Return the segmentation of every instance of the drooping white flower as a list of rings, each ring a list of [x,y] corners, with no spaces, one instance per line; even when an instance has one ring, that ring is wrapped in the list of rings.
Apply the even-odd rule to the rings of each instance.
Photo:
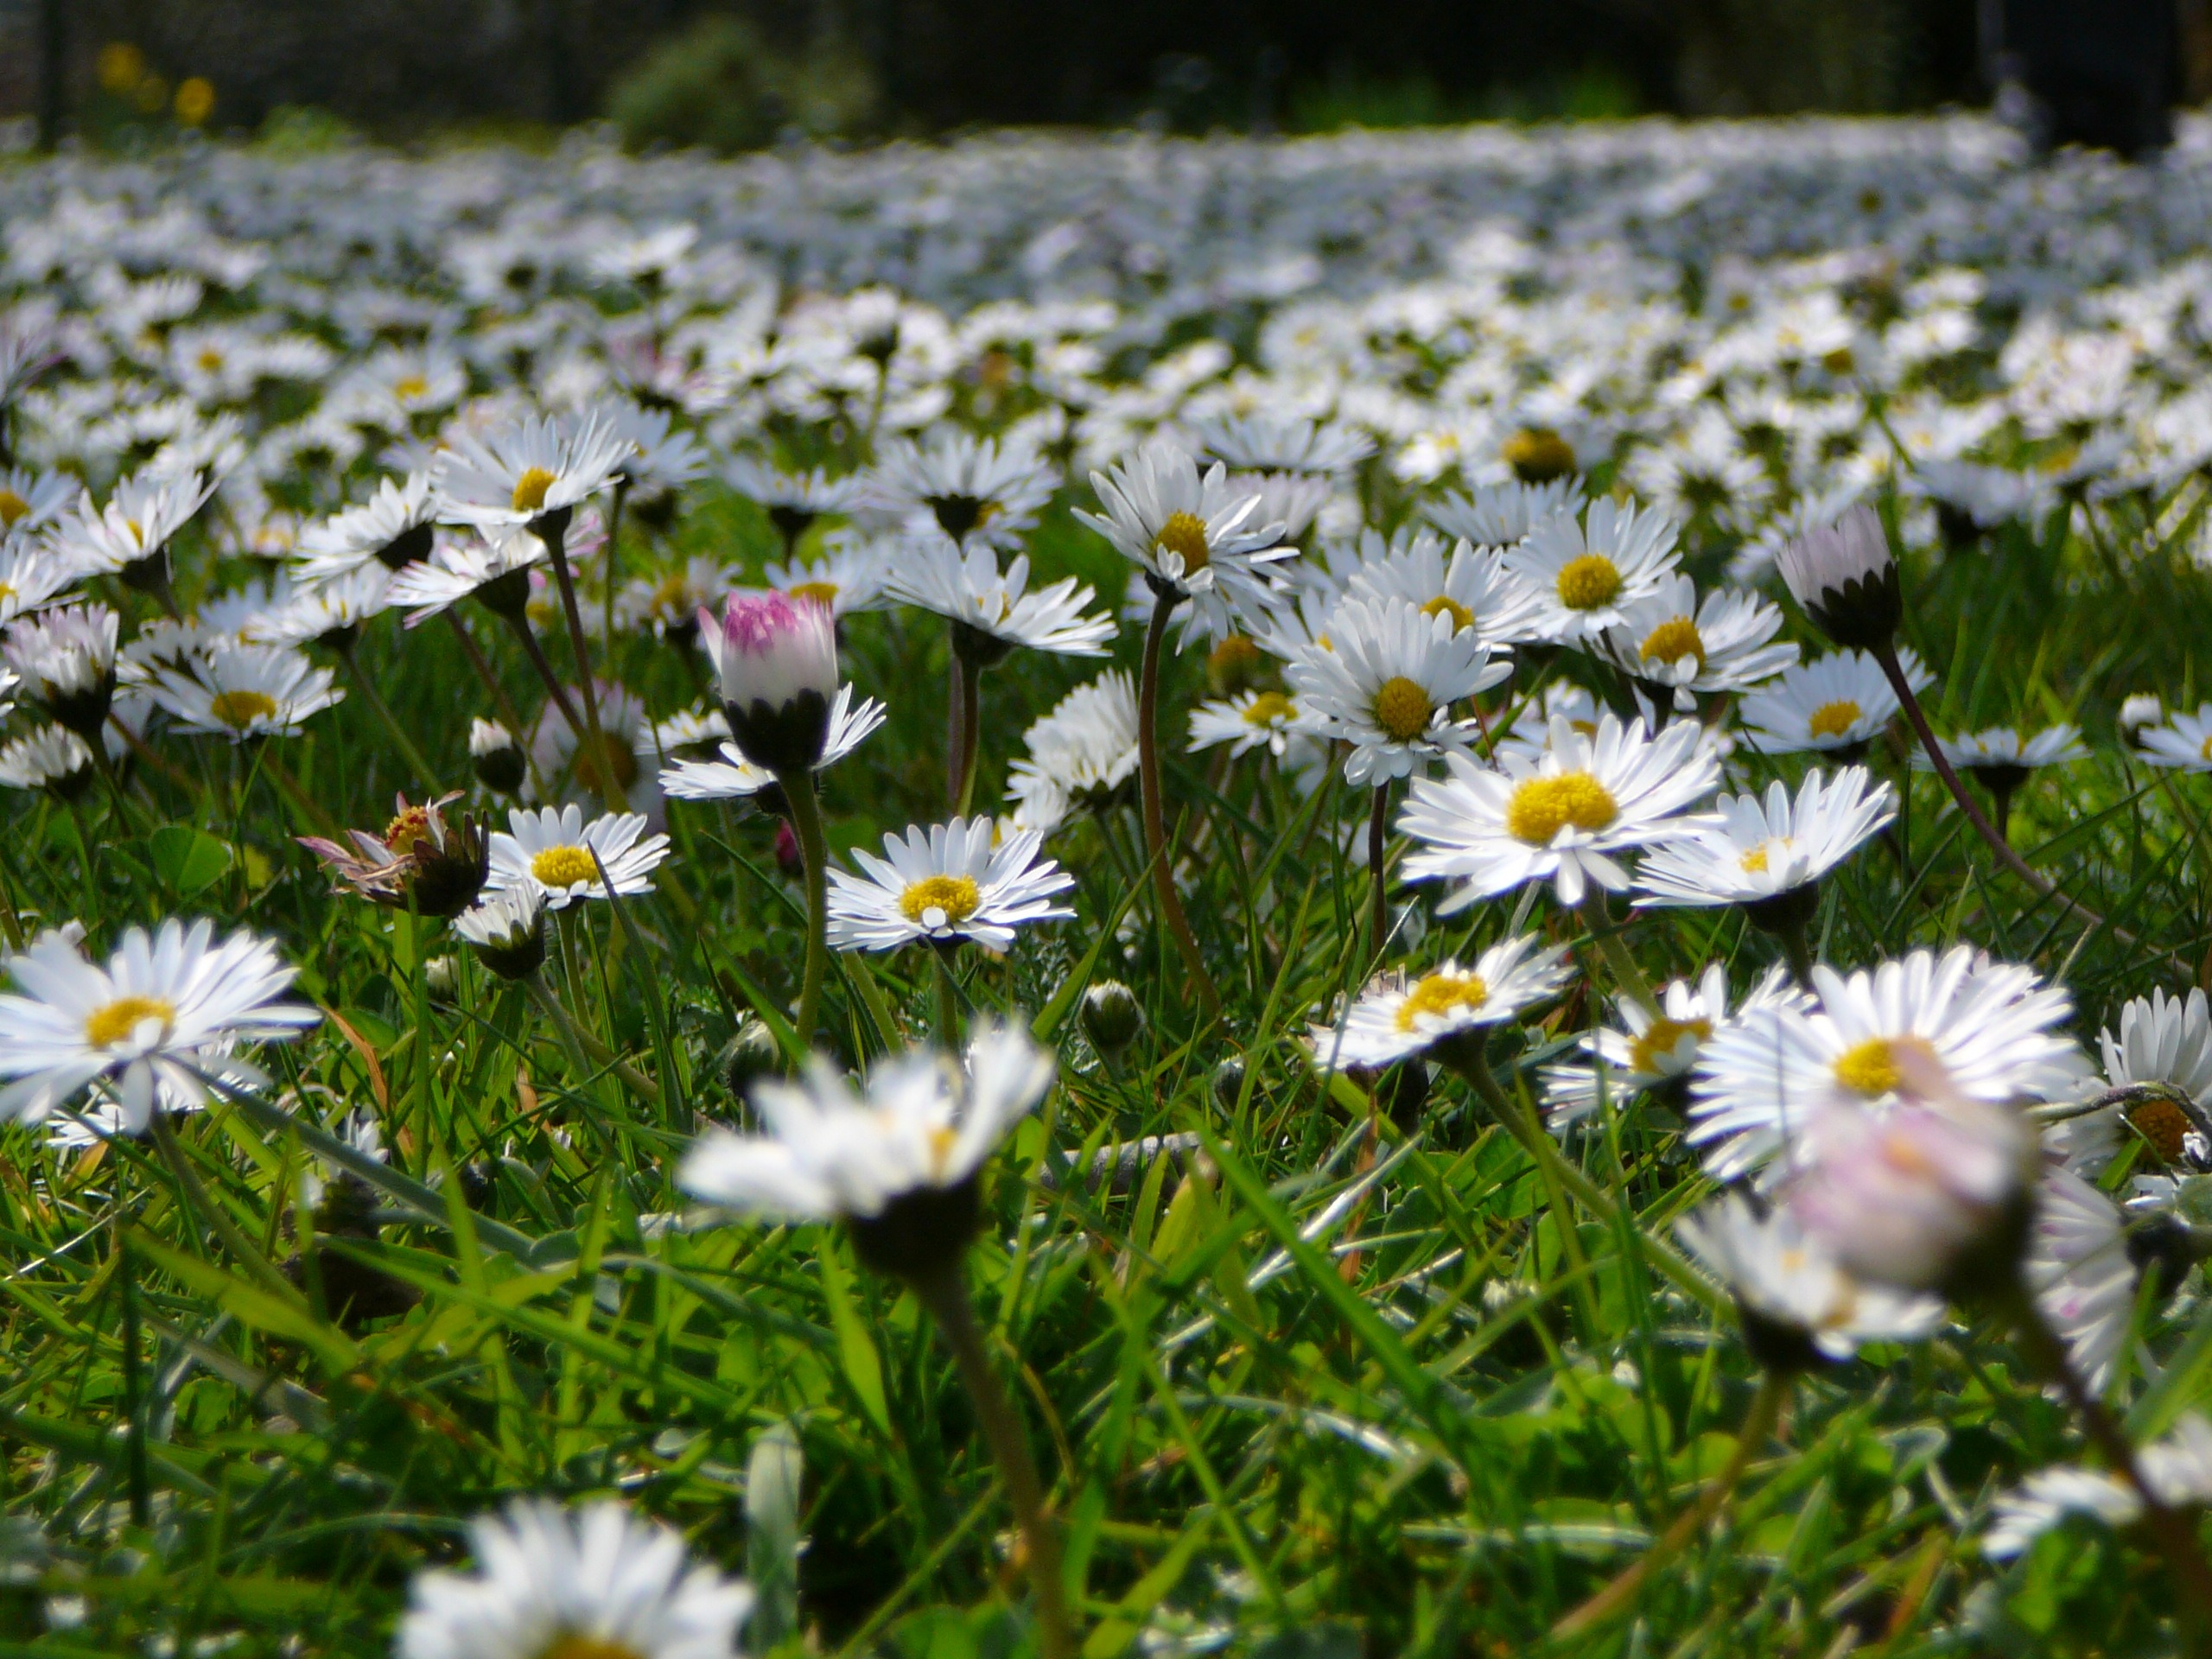
[[[1902,597],[1897,565],[1879,516],[1863,502],[1848,509],[1833,527],[1817,528],[1783,546],[1776,560],[1793,597],[1828,637],[1845,648],[1868,651],[1887,646],[1894,638],[1902,613]]]

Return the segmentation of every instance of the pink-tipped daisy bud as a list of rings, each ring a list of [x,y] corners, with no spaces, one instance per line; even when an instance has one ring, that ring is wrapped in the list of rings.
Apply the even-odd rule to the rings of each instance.
[[[1816,625],[1837,644],[1849,649],[1877,650],[1891,643],[1903,613],[1898,570],[1878,514],[1863,503],[1849,510],[1834,526],[1812,531],[1784,545],[1777,561],[1792,595]]]
[[[726,715],[735,744],[752,763],[779,774],[805,772],[818,762],[825,747],[830,705],[839,686],[834,623],[830,608],[812,600],[766,593],[729,595],[720,624],[702,611],[700,633],[717,668]]]

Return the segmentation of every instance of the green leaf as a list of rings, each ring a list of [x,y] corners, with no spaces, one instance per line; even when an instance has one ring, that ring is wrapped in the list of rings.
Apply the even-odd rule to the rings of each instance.
[[[819,1255],[826,1297],[845,1375],[868,1419],[881,1434],[889,1437],[890,1427],[880,1357],[855,1306],[851,1282],[834,1240],[826,1238]]]
[[[167,824],[155,830],[149,840],[154,868],[162,883],[182,898],[195,894],[219,880],[230,867],[231,850],[224,842],[189,825]]]

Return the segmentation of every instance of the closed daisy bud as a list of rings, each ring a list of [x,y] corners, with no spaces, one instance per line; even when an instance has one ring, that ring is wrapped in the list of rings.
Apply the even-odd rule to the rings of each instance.
[[[828,736],[830,703],[839,688],[834,623],[830,608],[809,599],[793,600],[780,594],[730,594],[719,625],[705,612],[701,613],[701,636],[718,671],[724,707],[734,740],[748,760],[774,772],[808,771],[821,759]]]
[[[724,1046],[720,1058],[720,1068],[726,1086],[733,1096],[742,1100],[755,1082],[776,1071],[782,1058],[776,1039],[766,1025],[755,1016],[747,1015],[740,1021],[734,1034]]]
[[[1876,650],[1891,643],[1901,619],[1902,600],[1898,570],[1878,516],[1864,504],[1852,508],[1832,527],[1815,530],[1783,547],[1777,561],[1793,596],[1814,622],[1834,642],[1847,648]]]
[[[519,790],[526,774],[526,760],[514,734],[501,722],[475,719],[472,722],[468,744],[472,763],[478,781],[498,794],[512,794]]]
[[[1107,980],[1093,984],[1084,992],[1079,1009],[1084,1031],[1102,1055],[1116,1054],[1140,1036],[1144,1026],[1143,1010],[1128,987],[1117,981]]]
[[[486,969],[505,980],[527,979],[543,963],[546,950],[543,927],[543,897],[535,886],[524,886],[488,898],[456,918],[454,931],[473,948]]]

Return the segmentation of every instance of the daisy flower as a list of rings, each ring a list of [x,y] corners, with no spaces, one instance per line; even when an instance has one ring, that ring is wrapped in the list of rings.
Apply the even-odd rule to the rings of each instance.
[[[281,1000],[296,976],[268,943],[244,931],[216,942],[208,920],[187,925],[171,918],[152,934],[132,928],[104,967],[87,961],[75,939],[58,931],[47,933],[7,963],[18,990],[0,999],[0,1117],[36,1124],[98,1079],[113,1086],[127,1134],[145,1130],[159,1090],[165,1096],[197,1103],[205,1098],[201,1073],[220,1070],[259,1077],[227,1052],[234,1043],[291,1039],[320,1019],[315,1009]]]
[[[880,608],[890,572],[884,550],[876,542],[845,528],[830,531],[823,538],[823,552],[812,559],[768,563],[764,570],[765,585],[794,600],[810,599],[828,607],[835,618]]]
[[[749,760],[769,770],[805,773],[818,764],[827,740],[830,708],[840,686],[835,620],[827,607],[810,599],[791,600],[780,594],[730,594],[719,622],[703,609],[698,617],[700,642],[712,662],[733,740]]]
[[[1462,538],[1446,553],[1444,543],[1431,534],[1418,532],[1383,545],[1353,573],[1346,588],[1347,597],[1377,601],[1402,601],[1430,615],[1448,615],[1457,631],[1472,630],[1484,645],[1495,650],[1537,638],[1537,620],[1543,607],[1539,595],[1505,570],[1501,555],[1489,549],[1478,550]]]
[[[1899,574],[1881,521],[1872,507],[1862,503],[1848,509],[1833,527],[1819,527],[1784,544],[1775,558],[1790,593],[1808,615],[1834,643],[1849,649],[1871,650],[1887,646],[1894,638],[1903,612]]]
[[[1783,782],[1773,781],[1764,797],[1722,795],[1714,804],[1715,823],[1651,851],[1638,866],[1637,884],[1646,895],[1640,905],[1700,907],[1737,903],[1755,917],[1775,914],[1789,896],[1808,889],[1895,817],[1895,792],[1860,767],[1850,766],[1828,779],[1817,770],[1808,772],[1794,800]]]
[[[1193,423],[1190,431],[1201,455],[1239,471],[1334,477],[1347,474],[1376,452],[1373,439],[1353,426],[1263,412],[1244,416],[1218,416]]]
[[[454,932],[472,948],[484,965],[499,977],[510,980],[526,979],[542,965],[546,950],[542,920],[546,904],[545,890],[533,880],[504,891],[488,891],[454,920]]]
[[[1688,1249],[1737,1298],[1748,1346],[1764,1363],[1802,1364],[1806,1347],[1833,1360],[1850,1359],[1868,1341],[1913,1341],[1929,1336],[1943,1322],[1945,1309],[1941,1299],[1860,1281],[1846,1269],[1784,1210],[1762,1212],[1740,1194],[1729,1194],[1675,1224],[1675,1232]]]
[[[1560,478],[1540,484],[1514,480],[1481,486],[1469,495],[1449,493],[1421,508],[1429,522],[1447,536],[1465,540],[1478,549],[1502,550],[1518,546],[1553,519],[1579,514],[1585,498],[1579,479]]]
[[[389,906],[412,909],[427,917],[446,919],[469,907],[483,887],[488,876],[488,844],[474,817],[464,812],[448,822],[444,810],[462,797],[458,791],[416,806],[399,797],[395,814],[379,835],[358,830],[346,831],[350,847],[320,837],[298,838],[346,887],[374,902]]]
[[[701,1136],[683,1160],[677,1179],[685,1191],[712,1206],[774,1221],[842,1221],[849,1226],[862,1259],[877,1270],[913,1279],[954,1262],[974,1233],[978,1216],[977,1174],[984,1162],[1051,1087],[1057,1073],[1053,1057],[1016,1027],[986,1024],[972,1037],[961,1064],[933,1050],[915,1050],[874,1066],[860,1092],[825,1062],[817,1058],[797,1082],[766,1079],[753,1085],[751,1100],[770,1134],[753,1137],[719,1128]]]
[[[531,595],[531,571],[548,559],[550,551],[544,541],[525,531],[511,531],[494,541],[480,536],[438,536],[428,556],[406,565],[392,577],[385,595],[391,608],[406,608],[405,626],[410,629],[472,597],[498,615],[512,618],[524,614]]]
[[[270,611],[253,628],[253,642],[280,646],[300,646],[315,643],[341,650],[349,648],[362,626],[388,607],[389,573],[373,563],[291,595],[287,601]]]
[[[1111,670],[1096,680],[1077,688],[1025,732],[1026,755],[1012,762],[1007,792],[1016,828],[1049,834],[1077,807],[1096,811],[1110,804],[1135,773],[1139,764],[1137,696],[1128,674]]]
[[[2212,1167],[2212,1123],[2204,1109],[2212,1096],[2212,1014],[2202,989],[2192,988],[2185,998],[2169,996],[2162,988],[2124,1004],[2117,1028],[2101,1031],[2099,1042],[2105,1090],[2080,1109],[2045,1126],[2045,1145],[2069,1166],[2095,1180],[2126,1145],[2133,1143],[2151,1169],[2135,1175],[2130,1208],[2150,1211],[2169,1208],[2180,1193],[2180,1179]]]
[[[2038,1536],[2072,1515],[2085,1515],[2115,1528],[2131,1525],[2142,1516],[2141,1497],[2122,1477],[2107,1471],[2059,1465],[2034,1472],[2020,1488],[1996,1498],[1992,1523],[1982,1536],[1982,1552],[1993,1559],[2007,1559],[2024,1552]],[[2136,1461],[2147,1485],[2165,1504],[2190,1509],[2212,1501],[2212,1422],[2194,1413],[2183,1416],[2170,1433],[2138,1449]]]
[[[0,750],[0,785],[27,791],[42,791],[64,802],[79,799],[95,780],[94,755],[81,738],[67,728],[48,725],[9,741]]]
[[[1679,563],[1675,525],[1662,514],[1603,499],[1591,504],[1580,519],[1566,512],[1551,517],[1503,556],[1503,569],[1539,594],[1536,625],[1545,638],[1569,645],[1594,639],[1631,620],[1630,607],[1658,594]]]
[[[51,546],[23,537],[0,542],[0,624],[4,624],[22,614],[40,609],[73,584],[77,578]]]
[[[659,638],[687,640],[697,626],[697,614],[728,592],[737,581],[736,569],[709,556],[693,556],[674,569],[658,575],[641,575],[626,582],[615,599],[616,620],[625,626],[647,630]]]
[[[855,849],[860,875],[833,868],[829,873],[829,938],[837,949],[888,950],[918,940],[944,945],[968,939],[995,952],[1010,947],[1017,927],[1075,914],[1052,899],[1074,887],[1074,879],[1040,851],[1040,834],[1016,829],[994,848],[995,821],[980,816],[884,836],[884,858]]]
[[[468,742],[472,768],[480,784],[498,793],[512,794],[521,788],[527,774],[527,760],[517,738],[501,721],[472,718]]]
[[[1552,880],[1562,904],[1578,905],[1591,887],[1621,891],[1630,880],[1612,855],[1687,834],[1699,824],[1679,816],[1719,781],[1719,760],[1700,745],[1701,729],[1689,721],[1671,724],[1653,739],[1641,721],[1624,727],[1608,712],[1590,736],[1576,732],[1563,717],[1553,720],[1548,747],[1541,756],[1501,750],[1501,769],[1488,768],[1463,753],[1446,756],[1447,779],[1415,779],[1398,827],[1420,845],[1405,864],[1408,880],[1447,879],[1460,884],[1439,908],[1448,914],[1531,880]]]
[[[1840,752],[1853,760],[1897,715],[1901,706],[1887,677],[1871,653],[1856,650],[1834,652],[1785,668],[1777,680],[1749,691],[1738,706],[1744,742],[1759,753],[1776,755],[1804,752]],[[1899,664],[1916,695],[1933,684],[1933,677],[1910,647],[1898,649]]]
[[[2192,772],[2212,772],[2212,702],[2205,702],[2193,714],[2177,710],[2162,719],[2154,708],[2148,721],[2137,722],[2134,734],[2144,760],[2151,764]]]
[[[73,474],[61,472],[33,473],[20,467],[0,468],[0,537],[22,537],[60,520],[68,507],[80,497],[83,486]]]
[[[572,1511],[541,1497],[513,1502],[501,1515],[480,1517],[468,1529],[477,1568],[472,1574],[435,1568],[416,1576],[395,1644],[399,1659],[739,1659],[739,1631],[754,1605],[750,1586],[690,1560],[682,1535],[662,1523],[635,1518],[621,1503],[601,1500]]]
[[[316,666],[300,652],[275,646],[224,644],[194,658],[189,673],[167,668],[157,672],[150,688],[155,702],[175,718],[183,730],[223,736],[238,744],[251,739],[297,735],[305,719],[340,702],[346,694],[335,686],[331,670]]]
[[[2008,792],[2024,782],[2031,770],[2049,766],[2069,764],[2088,759],[2090,752],[2082,741],[2079,728],[2063,721],[2024,740],[2015,728],[1994,728],[1937,741],[1945,759],[1957,770],[1970,773],[1994,792]],[[1915,771],[1933,771],[1933,765],[1923,751],[1915,749],[1911,761]]]
[[[599,873],[601,865],[614,893],[626,898],[654,891],[649,874],[667,855],[670,842],[664,834],[643,835],[648,823],[642,814],[606,814],[585,824],[580,807],[572,804],[563,807],[509,810],[510,832],[496,832],[491,836],[488,892],[502,894],[533,886],[544,891],[547,907],[558,910],[581,899],[605,899],[609,893]]]
[[[318,583],[345,576],[372,563],[394,572],[429,556],[435,535],[434,524],[438,507],[429,472],[415,472],[400,480],[381,479],[369,499],[307,529],[300,538],[296,572],[303,582]]]
[[[1758,1010],[1717,1033],[1701,1049],[1693,1077],[1689,1142],[1704,1148],[1707,1168],[1719,1179],[1731,1179],[1764,1163],[1827,1107],[1878,1107],[1896,1100],[1906,1078],[1901,1055],[1933,1059],[1953,1090],[1970,1102],[2070,1099],[2085,1068],[2075,1046],[2056,1030],[2072,1014],[2071,1000],[2064,988],[2045,983],[2029,968],[1994,961],[1963,944],[1939,956],[1925,950],[1847,976],[1823,964],[1811,970],[1811,1004],[1781,1004]]]
[[[1480,728],[1475,719],[1452,717],[1452,706],[1510,677],[1510,662],[1493,662],[1477,630],[1460,627],[1448,613],[1427,613],[1404,601],[1366,601],[1350,598],[1339,605],[1332,625],[1332,648],[1309,653],[1291,664],[1287,676],[1301,700],[1309,728],[1319,738],[1349,743],[1344,774],[1354,785],[1382,784],[1407,775],[1442,755],[1462,753]]]
[[[1622,1000],[1616,1012],[1624,1028],[1607,1027],[1583,1034],[1578,1044],[1590,1062],[1548,1065],[1542,1073],[1549,1128],[1557,1135],[1595,1114],[1602,1096],[1618,1104],[1643,1092],[1686,1084],[1701,1048],[1731,1020],[1726,968],[1719,963],[1709,964],[1694,982],[1679,978],[1659,990],[1656,1014],[1634,1000]],[[1732,1017],[1740,1019],[1753,1010],[1797,997],[1777,963],[1754,987]]]
[[[16,619],[0,639],[0,652],[28,692],[58,722],[90,742],[104,728],[115,695],[118,613],[102,604],[69,606]]]
[[[774,774],[747,760],[734,742],[722,742],[714,759],[678,760],[659,772],[660,790],[671,798],[705,801],[749,798],[775,785]],[[824,748],[814,768],[819,772],[843,758],[887,718],[885,705],[872,697],[854,704],[852,686],[841,686],[831,705]]]
[[[446,522],[472,525],[489,536],[544,525],[557,536],[575,507],[618,481],[632,442],[594,410],[579,419],[536,416],[480,436],[465,430],[454,432],[438,457],[432,479],[440,515]]]
[[[2120,1210],[2107,1195],[2071,1170],[2052,1166],[2042,1174],[2023,1274],[2050,1329],[2066,1343],[2075,1371],[2093,1394],[2103,1394],[2131,1330],[2137,1299],[2138,1275]]]
[[[1026,591],[1030,562],[1026,555],[1017,555],[1001,574],[993,548],[981,542],[964,550],[943,537],[907,543],[887,581],[893,596],[950,620],[965,660],[992,662],[1016,645],[1058,654],[1102,657],[1116,628],[1111,616],[1084,612],[1095,597],[1094,589],[1066,577],[1033,593]]]
[[[197,470],[172,475],[148,472],[118,481],[105,509],[96,508],[89,491],[83,494],[75,515],[58,524],[54,533],[54,546],[80,577],[113,573],[135,585],[167,579],[159,564],[175,536],[200,510],[213,493],[213,482]]]
[[[1134,563],[1156,595],[1173,600],[1191,599],[1205,631],[1217,634],[1227,631],[1230,595],[1252,604],[1259,601],[1259,572],[1268,563],[1292,556],[1295,550],[1279,545],[1281,525],[1259,521],[1260,496],[1230,485],[1225,467],[1217,463],[1202,474],[1190,454],[1169,442],[1155,441],[1106,474],[1090,474],[1104,514],[1079,510],[1076,514]]]
[[[925,440],[898,440],[887,445],[875,464],[868,491],[874,505],[912,529],[940,531],[963,551],[982,548],[1008,550],[1019,547],[1056,488],[1052,472],[1040,456],[1023,444],[978,438],[963,429],[938,429]]]
[[[1679,575],[1666,580],[1656,593],[1624,607],[1625,620],[1607,632],[1602,641],[1605,652],[1632,676],[1672,689],[1675,709],[1687,713],[1696,707],[1695,694],[1740,691],[1771,677],[1796,662],[1797,648],[1794,642],[1770,643],[1783,622],[1780,609],[1753,593],[1740,589],[1717,589],[1699,601],[1693,579]]]
[[[1379,1069],[1489,1026],[1512,1020],[1525,1009],[1557,994],[1571,976],[1563,946],[1541,950],[1539,939],[1525,934],[1495,944],[1465,969],[1453,959],[1409,982],[1402,971],[1384,976],[1368,987],[1351,1004],[1338,1024],[1313,1027],[1308,1039],[1324,1068],[1363,1067]]]
[[[822,516],[846,512],[858,501],[865,481],[858,476],[832,477],[822,469],[796,474],[785,472],[772,462],[755,455],[738,454],[723,463],[722,475],[731,490],[761,506],[783,539],[787,560],[808,529]]]
[[[1233,757],[1241,757],[1262,747],[1279,759],[1285,755],[1293,741],[1306,736],[1300,709],[1294,696],[1277,690],[1246,690],[1229,698],[1202,702],[1192,711],[1189,749],[1192,753],[1226,744]]]

